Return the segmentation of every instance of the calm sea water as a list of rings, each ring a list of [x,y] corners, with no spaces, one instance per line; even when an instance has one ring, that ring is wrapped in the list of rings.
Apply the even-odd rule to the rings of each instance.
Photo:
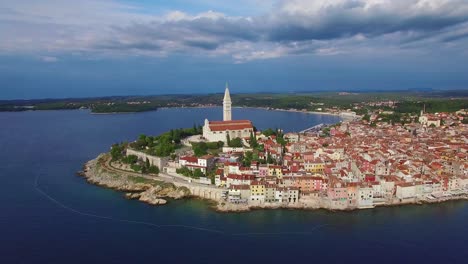
[[[201,124],[205,118],[221,119],[221,108],[205,109],[164,109],[159,111],[135,114],[93,115],[86,111],[56,111],[9,113],[0,113],[0,174],[2,187],[0,193],[0,263],[242,263],[352,263],[356,262],[367,263],[466,263],[468,253],[466,249],[468,230],[468,202],[454,202],[430,206],[410,206],[350,212],[275,210],[264,210],[238,214],[215,213],[205,202],[195,200],[185,201],[171,201],[168,206],[156,207],[124,199],[122,193],[91,185],[75,175],[84,162],[107,150],[112,143],[133,139],[142,133],[157,134],[175,127],[191,127],[194,122]],[[258,128],[280,127],[286,130],[300,130],[318,123],[337,122],[337,117],[250,109],[234,109],[234,118],[250,118]],[[35,188],[35,181],[40,189]]]

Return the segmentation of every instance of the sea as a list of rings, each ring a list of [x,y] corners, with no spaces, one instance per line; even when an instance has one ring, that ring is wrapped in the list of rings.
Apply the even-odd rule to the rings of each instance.
[[[141,113],[117,114],[91,114],[88,110],[34,111],[0,114],[0,263],[258,263],[468,263],[468,203],[463,201],[431,205],[416,205],[397,207],[388,207],[348,212],[334,212],[323,210],[259,210],[242,213],[219,213],[213,210],[208,202],[201,200],[170,200],[166,206],[152,206],[138,201],[125,199],[123,193],[92,185],[76,175],[85,162],[108,150],[111,144],[135,139],[141,134],[156,135],[171,129],[203,124],[205,118],[219,121],[222,117],[221,108],[173,108]],[[233,108],[233,116],[237,119],[250,119],[258,129],[279,128],[289,131],[297,131],[322,123],[335,123],[341,121],[337,116],[243,108]]]

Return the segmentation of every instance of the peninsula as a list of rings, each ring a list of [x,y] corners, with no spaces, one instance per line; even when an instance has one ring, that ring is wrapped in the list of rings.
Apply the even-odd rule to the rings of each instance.
[[[391,109],[378,103],[383,102],[394,102],[396,107],[392,109],[398,112],[409,112],[417,114],[425,103],[434,112],[451,112],[468,108],[467,102],[468,94],[466,90],[449,91],[445,90],[406,90],[404,91],[378,91],[334,92],[312,92],[278,93],[256,93],[232,94],[232,103],[238,107],[247,107],[294,111],[338,114],[351,108],[357,114],[362,115],[369,111],[381,109]],[[223,93],[215,94],[175,95],[121,96],[86,98],[44,99],[20,100],[0,100],[0,111],[31,111],[88,109],[92,113],[130,113],[152,111],[162,108],[187,107],[219,107],[223,99]]]
[[[368,106],[360,105],[341,114],[343,121],[336,124],[322,124],[294,133],[284,133],[279,129],[257,130],[250,120],[232,120],[230,89],[226,86],[223,102],[223,121],[205,121],[203,125],[185,129],[175,129],[158,136],[141,135],[137,140],[113,145],[110,151],[86,163],[81,173],[89,182],[126,192],[126,197],[157,205],[166,204],[167,198],[176,199],[195,197],[211,200],[218,211],[243,211],[255,208],[287,208],[345,210],[373,208],[379,206],[442,202],[447,200],[468,199],[468,112],[463,109],[451,112],[435,112],[429,107],[415,114],[410,111],[403,113],[395,110],[401,108],[401,103],[393,101],[374,102]]]

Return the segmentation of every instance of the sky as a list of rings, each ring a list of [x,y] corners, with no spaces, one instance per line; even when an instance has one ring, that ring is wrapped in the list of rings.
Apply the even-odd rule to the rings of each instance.
[[[468,0],[203,0],[79,0],[2,0],[0,4],[0,99],[22,99],[135,95],[223,93],[225,83],[229,81],[231,93],[333,91],[431,89],[468,89]]]

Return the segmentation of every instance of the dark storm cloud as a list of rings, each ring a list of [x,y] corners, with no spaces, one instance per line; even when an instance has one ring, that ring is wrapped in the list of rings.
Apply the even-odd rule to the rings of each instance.
[[[440,30],[463,23],[468,21],[468,12],[457,14],[452,14],[451,9],[455,10],[457,6],[453,5],[451,8],[447,7],[440,10],[428,12],[422,11],[420,13],[406,14],[401,9],[401,13],[396,10],[354,10],[348,12],[346,8],[340,8],[336,7],[328,9],[326,13],[311,14],[305,15],[303,14],[294,16],[290,15],[284,15],[281,20],[277,20],[270,26],[270,30],[266,34],[268,39],[272,41],[293,41],[316,40],[327,40],[340,38],[344,38],[360,34],[370,37],[378,37],[382,35],[398,32],[415,32],[436,33]],[[468,2],[463,6],[467,7]]]
[[[71,15],[65,17],[57,14],[74,11],[66,5],[51,1],[49,7],[38,12],[25,6],[15,9],[15,3],[0,9],[0,21],[11,21],[11,24],[0,23],[0,34],[9,36],[0,41],[0,50],[55,50],[105,52],[131,53],[141,51],[145,53],[153,52],[165,55],[173,53],[191,53],[195,50],[215,55],[221,54],[241,58],[269,58],[293,54],[311,53],[319,49],[325,50],[352,49],[355,45],[376,50],[389,46],[402,48],[408,44],[412,46],[420,45],[424,48],[436,42],[456,42],[465,39],[463,32],[468,31],[468,0],[462,0],[318,0],[282,0],[261,15],[251,17],[243,16],[231,16],[211,11],[194,15],[176,11],[160,16],[137,14],[130,12],[122,12],[121,7],[111,7],[89,0],[82,0],[86,5],[80,9],[81,4],[76,6],[76,16]],[[95,13],[82,12],[86,6],[87,10],[97,9]],[[84,13],[88,19],[77,19]],[[454,28],[463,35],[450,34],[455,32]],[[110,7],[114,12],[103,12]],[[38,34],[40,28],[48,30]],[[52,21],[55,30],[50,30]]]
[[[139,41],[140,42],[124,43],[116,41],[108,41],[110,42],[101,43],[94,46],[94,48],[100,49],[117,50],[122,50],[133,49],[151,51],[156,51],[161,50],[161,46],[157,44],[149,42]]]
[[[223,45],[236,42],[261,43],[276,43],[287,46],[290,42],[330,41],[350,38],[358,34],[371,39],[394,33],[413,33],[405,39],[405,34],[401,34],[402,38],[396,42],[405,43],[432,37],[451,27],[468,21],[468,1],[448,1],[433,8],[429,8],[417,1],[406,3],[398,0],[386,6],[376,5],[366,7],[366,1],[341,1],[337,3],[314,9],[307,9],[307,1],[298,1],[296,11],[292,12],[280,7],[267,15],[250,18],[242,17],[228,17],[221,14],[191,17],[187,15],[181,19],[156,21],[149,23],[134,24],[127,27],[119,27],[117,31],[119,36],[126,39],[129,35],[135,41],[142,39],[152,41],[168,41],[176,45],[207,50],[215,50]],[[298,53],[311,51],[309,47],[302,47],[298,49],[292,49],[290,53]],[[124,43],[124,47],[137,48]],[[457,40],[456,36],[451,41]]]
[[[219,45],[219,43],[212,42],[206,41],[188,40],[189,41],[184,41],[183,44],[187,46],[199,48],[207,50],[212,50],[216,49]]]
[[[258,41],[261,36],[252,23],[245,18],[209,17],[197,17],[172,21],[155,21],[148,23],[135,23],[127,27],[117,26],[112,27],[115,33],[114,37],[120,39],[125,39],[128,41],[139,41],[142,39],[149,41],[162,41],[167,45],[184,46],[204,49],[205,50],[213,50],[224,44],[239,41],[245,41],[254,42]],[[123,43],[126,47],[128,44]],[[118,41],[114,43],[118,45]]]
[[[468,32],[465,33],[457,34],[447,37],[443,38],[442,41],[445,42],[452,42],[460,40],[467,38],[468,38]]]
[[[183,20],[179,22],[166,23],[165,26],[171,27],[172,24],[176,27],[181,27],[189,29],[194,32],[204,35],[206,34],[216,36],[227,39],[234,40],[240,39],[250,41],[256,41],[259,39],[260,35],[258,31],[258,25],[253,24],[252,22],[244,18],[228,18],[224,17],[216,18],[201,17],[189,21],[187,20]]]

